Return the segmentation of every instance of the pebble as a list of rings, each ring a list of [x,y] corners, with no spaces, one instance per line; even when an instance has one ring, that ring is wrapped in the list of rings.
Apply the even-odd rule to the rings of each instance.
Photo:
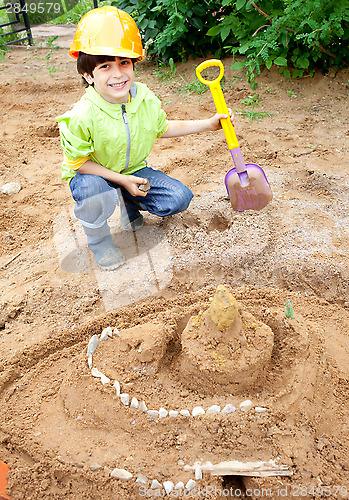
[[[196,484],[196,482],[192,479],[190,479],[185,486],[186,490],[191,491],[195,488]]]
[[[117,396],[120,396],[120,391],[121,391],[120,387],[120,383],[117,381],[115,381],[113,385],[114,389],[115,388]]]
[[[159,412],[159,416],[160,418],[164,418],[168,416],[168,411],[164,408],[160,408]]]
[[[108,336],[110,337],[114,336],[113,335],[111,327],[106,327],[102,332],[99,339],[101,341],[107,340]]]
[[[100,378],[104,375],[95,367],[93,367],[91,371],[92,376],[98,378]]]
[[[178,415],[178,411],[172,410],[169,411],[169,416],[172,417],[177,417]]]
[[[201,480],[202,478],[202,471],[201,467],[196,467],[195,470],[195,479],[197,480]]]
[[[88,354],[88,358],[87,361],[89,369],[92,369],[93,363],[93,361],[92,354]]]
[[[177,483],[174,487],[175,490],[179,490],[184,489],[185,486],[183,482],[181,481]]]
[[[253,406],[252,402],[249,400],[247,400],[243,402],[239,405],[240,410],[246,412],[250,410]]]
[[[205,412],[203,408],[199,406],[197,407],[195,407],[192,411],[192,415],[193,417],[197,417],[197,416],[205,414]]]
[[[171,493],[174,488],[174,483],[171,481],[165,481],[163,484],[165,490],[168,496]]]
[[[139,407],[139,403],[137,399],[138,398],[133,397],[131,401],[130,407],[133,408],[134,408],[138,409]]]
[[[2,194],[12,195],[17,193],[22,189],[20,184],[15,182],[11,182],[3,185],[0,190]]]
[[[113,334],[116,336],[120,337],[120,335],[119,331],[117,327],[115,327],[113,331]]]
[[[122,403],[126,406],[128,406],[130,402],[130,397],[128,393],[123,393],[121,394],[120,395],[120,399]]]
[[[139,410],[143,412],[147,412],[147,407],[144,401],[142,401],[139,406]]]
[[[228,404],[222,409],[222,413],[227,414],[232,413],[236,411],[236,409],[232,404]]]
[[[268,412],[267,408],[261,407],[257,407],[259,406],[255,407],[255,411],[258,413],[266,413]]]
[[[158,481],[156,479],[152,481],[151,486],[151,487],[149,488],[154,489],[162,488],[162,484]]]
[[[105,385],[109,383],[110,381],[110,380],[107,376],[106,377],[103,373],[101,377],[100,376],[101,382],[104,386]]]
[[[102,466],[98,464],[94,464],[90,466],[90,470],[92,471],[96,471],[102,468]]]
[[[128,480],[132,478],[133,477],[131,473],[123,469],[120,469],[116,468],[109,474],[113,477],[119,479]]]
[[[220,406],[216,405],[212,405],[206,412],[208,414],[216,414],[220,413]]]
[[[137,476],[136,483],[139,484],[147,484],[148,482],[148,478],[142,474],[140,474]]]
[[[93,355],[98,345],[99,341],[98,336],[95,334],[90,338],[87,349],[87,355],[91,354],[92,355]]]
[[[147,410],[147,414],[152,417],[158,417],[159,415],[159,411],[155,410]]]
[[[190,412],[188,410],[184,409],[182,411],[181,409],[179,413],[183,416],[188,417],[190,417]]]

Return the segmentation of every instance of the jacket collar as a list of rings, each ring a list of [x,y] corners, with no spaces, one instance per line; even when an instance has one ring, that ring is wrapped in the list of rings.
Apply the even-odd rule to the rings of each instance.
[[[87,99],[97,106],[102,110],[114,118],[120,118],[121,114],[121,104],[113,104],[108,102],[99,95],[96,91],[93,86],[89,86],[86,90],[86,92],[83,98]],[[144,97],[145,93],[142,87],[138,88],[137,84],[135,82],[130,89],[131,102],[125,104],[127,111],[131,113],[135,113]]]

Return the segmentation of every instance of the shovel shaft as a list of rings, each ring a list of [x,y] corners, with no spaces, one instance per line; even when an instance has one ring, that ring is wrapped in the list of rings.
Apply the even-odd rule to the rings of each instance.
[[[196,69],[196,73],[199,80],[202,83],[209,86],[216,107],[217,113],[228,115],[228,118],[222,119],[221,123],[228,146],[230,150],[239,148],[239,144],[235,132],[233,125],[230,119],[227,105],[221,88],[220,81],[222,79],[224,72],[224,68],[222,62],[216,59],[211,59],[200,64]],[[220,75],[214,80],[207,80],[202,77],[201,73],[203,70],[213,66],[218,66],[220,69]]]

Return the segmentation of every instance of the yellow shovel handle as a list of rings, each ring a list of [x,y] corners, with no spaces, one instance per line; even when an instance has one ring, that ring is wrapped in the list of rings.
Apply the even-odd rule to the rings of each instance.
[[[222,127],[230,150],[240,147],[239,145],[233,125],[230,119],[228,110],[221,87],[220,82],[224,74],[224,67],[221,61],[216,59],[210,59],[200,64],[196,69],[196,75],[200,82],[209,86],[216,107],[217,113],[228,115],[228,118],[221,120]],[[211,81],[203,78],[201,74],[202,70],[214,66],[218,66],[220,69],[220,74],[216,79]]]

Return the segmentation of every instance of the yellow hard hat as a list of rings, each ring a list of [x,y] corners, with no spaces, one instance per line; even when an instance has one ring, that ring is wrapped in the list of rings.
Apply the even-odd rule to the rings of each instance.
[[[134,20],[125,12],[113,6],[104,6],[90,11],[82,17],[77,26],[73,42],[70,45],[69,55],[77,60],[80,51],[92,55],[103,55],[125,57],[134,59],[143,60],[145,56],[138,28]]]

